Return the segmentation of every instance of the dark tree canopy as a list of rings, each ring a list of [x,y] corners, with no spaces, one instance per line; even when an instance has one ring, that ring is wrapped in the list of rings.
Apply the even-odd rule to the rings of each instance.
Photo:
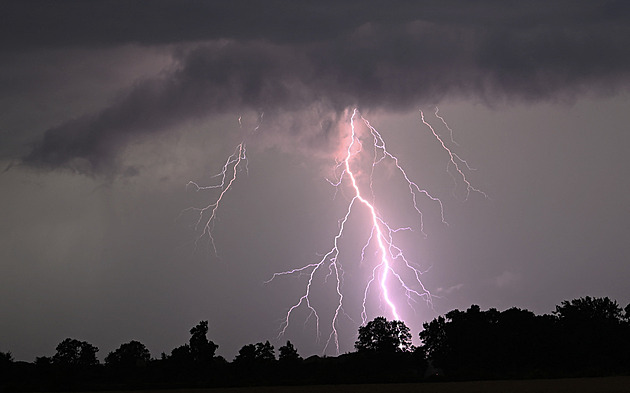
[[[274,347],[269,341],[265,341],[265,343],[256,343],[256,360],[263,362],[272,362],[276,360]]]
[[[360,352],[390,353],[401,352],[407,352],[412,350],[411,336],[409,328],[401,321],[388,321],[383,317],[378,317],[364,325],[360,327],[358,339],[355,343],[355,348]]]
[[[290,341],[287,341],[285,345],[279,348],[279,362],[296,362],[302,359],[294,346]]]
[[[171,350],[171,354],[166,358],[170,363],[176,367],[189,367],[193,362],[189,344],[185,344]]]
[[[208,330],[208,321],[200,321],[197,325],[190,330],[191,337],[189,343],[190,354],[194,362],[206,363],[211,362],[218,347],[214,342],[208,340],[207,336]]]
[[[246,364],[246,363],[253,364],[259,364],[270,363],[276,360],[275,357],[275,351],[273,345],[272,346],[268,340],[264,343],[260,342],[255,344],[249,344],[245,345],[240,349],[238,355],[234,358],[235,363]]]
[[[251,363],[255,362],[256,358],[256,346],[253,344],[246,344],[240,349],[234,360],[235,363]]]
[[[535,369],[543,361],[537,349],[543,348],[550,339],[551,325],[552,319],[537,317],[530,311],[514,308],[500,312],[493,308],[483,312],[477,305],[472,305],[467,311],[453,310],[429,322],[425,322],[419,336],[422,342],[421,348],[433,365],[461,375],[481,375],[492,378],[508,370]]]
[[[132,340],[109,353],[105,359],[106,367],[99,367],[96,355],[98,348],[86,342],[68,338],[60,343],[53,357],[36,357],[34,364],[14,360],[10,352],[0,352],[0,391],[81,391],[127,389],[166,388],[319,384],[416,382],[438,377],[445,380],[539,378],[627,375],[630,365],[630,305],[623,309],[614,301],[607,298],[586,297],[562,302],[553,313],[542,315],[514,307],[501,312],[493,308],[484,311],[474,304],[464,311],[454,310],[425,323],[420,334],[421,346],[413,348],[409,329],[402,321],[390,321],[380,316],[359,328],[355,352],[333,357],[312,356],[303,360],[290,340],[280,347],[277,362],[274,346],[268,341],[244,345],[231,364],[215,353],[217,345],[207,339],[208,321],[201,321],[191,329],[189,342],[173,349],[169,356],[163,353],[160,359],[151,359],[148,349],[138,341]]]
[[[44,368],[48,367],[52,365],[52,358],[47,356],[43,356],[39,357],[36,357],[35,360],[35,364],[37,367]]]
[[[67,338],[60,343],[56,348],[56,353],[53,357],[52,360],[54,364],[68,366],[90,366],[98,364],[98,361],[95,354],[98,352],[98,348],[87,342],[75,339]]]
[[[14,360],[12,355],[11,352],[0,352],[0,375],[4,375],[8,371],[12,364]],[[1,390],[1,386],[0,384],[0,388]]]
[[[127,367],[144,366],[150,361],[150,353],[143,343],[133,340],[124,344],[123,344],[117,349],[106,356],[105,361],[106,365],[121,367]]]
[[[627,324],[624,317],[624,312],[617,302],[606,297],[602,298],[586,297],[565,301],[558,305],[553,314],[557,317],[559,335],[558,340],[560,351],[564,356],[561,360],[569,369],[606,367],[613,368],[618,364],[625,362],[630,356],[630,338]]]
[[[425,356],[431,359],[441,359],[447,354],[450,348],[446,331],[446,326],[447,322],[444,316],[439,316],[431,321],[423,323],[423,329],[425,329],[418,334],[423,344],[420,348],[424,351]]]
[[[193,365],[201,366],[210,364],[213,360],[218,346],[207,338],[208,328],[208,321],[200,321],[198,324],[190,329],[191,336],[188,343],[180,346],[173,349],[168,359],[171,363],[179,367],[183,367]]]
[[[13,362],[13,357],[10,351],[8,352],[0,352],[0,364],[5,364]]]
[[[433,365],[461,378],[492,378],[515,375],[528,377],[546,375],[550,376],[595,375],[602,373],[623,372],[630,362],[630,325],[619,305],[608,298],[593,298],[587,297],[562,302],[551,315],[536,316],[530,311],[513,308],[500,312],[495,309],[482,311],[475,304],[465,311],[454,310],[423,324],[424,329],[419,335],[422,342],[421,349]]]
[[[619,306],[617,302],[606,297],[602,298],[593,298],[587,296],[581,298],[570,300],[572,301],[563,301],[560,305],[556,306],[554,313],[561,321],[566,321],[571,323],[577,321],[589,323],[589,322],[598,323],[618,323],[622,321],[624,316],[624,310]]]

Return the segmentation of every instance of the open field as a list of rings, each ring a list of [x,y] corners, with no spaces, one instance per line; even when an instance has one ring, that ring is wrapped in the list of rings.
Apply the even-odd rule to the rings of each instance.
[[[160,390],[150,391],[133,391],[133,393],[267,393],[355,393],[383,392],[398,393],[550,393],[630,393],[630,376],[622,377],[584,378],[558,379],[486,381],[452,382],[421,383],[413,384],[374,384],[298,386],[235,388]],[[131,393],[131,391],[118,391],[114,393]]]

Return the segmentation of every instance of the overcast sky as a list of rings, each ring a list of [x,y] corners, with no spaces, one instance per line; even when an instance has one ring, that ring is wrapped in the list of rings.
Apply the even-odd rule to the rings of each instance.
[[[440,221],[440,205],[420,195],[423,222],[411,204],[408,185],[388,160],[374,172],[374,204],[391,227],[412,227],[393,238],[422,272],[422,283],[433,296],[432,306],[421,300],[409,306],[399,289],[391,289],[401,315],[416,339],[422,323],[455,308],[522,308],[549,314],[559,302],[582,296],[609,296],[624,306],[630,302],[629,182],[626,171],[630,168],[630,5],[625,1],[334,1],[207,1],[152,1],[149,5],[134,1],[4,1],[0,6],[0,213],[0,351],[11,351],[19,361],[54,354],[55,346],[68,336],[98,345],[101,357],[133,338],[146,344],[155,358],[188,341],[188,330],[201,320],[209,320],[210,337],[229,361],[242,345],[270,339],[277,347],[290,339],[302,355],[323,354],[338,296],[324,272],[314,280],[312,301],[320,317],[321,339],[304,305],[293,313],[284,336],[276,339],[288,310],[305,293],[307,275],[282,276],[264,284],[275,273],[318,262],[331,247],[352,195],[349,184],[333,187],[335,166],[347,146],[352,109],[356,108],[375,126],[412,181],[442,201],[445,224]],[[361,300],[375,260],[361,261],[361,250],[370,232],[367,208],[353,210],[340,242],[345,314],[338,321],[340,352],[351,351],[361,319]],[[188,181],[211,186],[235,147],[245,139],[248,159],[219,206],[213,232],[217,253],[195,227],[198,218],[187,207],[202,207],[217,200],[218,190],[195,191]],[[454,176],[448,154],[421,119],[420,110],[449,148],[470,165],[465,179],[487,195],[473,191],[467,198],[462,177]],[[378,288],[370,288],[367,319],[392,316]],[[356,171],[365,177],[369,169],[356,160]],[[372,141],[363,128],[363,148]],[[452,133],[436,115],[436,105]]]

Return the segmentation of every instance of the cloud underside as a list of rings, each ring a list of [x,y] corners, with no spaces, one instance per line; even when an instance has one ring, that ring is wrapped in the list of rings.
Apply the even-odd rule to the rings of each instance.
[[[183,122],[229,112],[253,111],[265,114],[266,133],[283,132],[296,138],[281,139],[318,146],[315,140],[330,138],[334,121],[346,108],[356,106],[363,110],[403,111],[453,98],[471,98],[489,103],[557,99],[568,99],[587,92],[610,94],[627,89],[630,73],[630,28],[628,7],[618,2],[586,3],[578,13],[575,6],[562,10],[555,9],[563,2],[521,4],[512,9],[495,4],[484,13],[475,7],[412,9],[405,11],[406,2],[390,13],[368,1],[365,10],[355,3],[357,11],[345,10],[346,23],[330,10],[305,2],[304,7],[322,11],[308,19],[299,8],[288,10],[296,15],[274,16],[276,22],[263,25],[246,9],[242,10],[244,20],[239,20],[236,11],[225,6],[219,11],[232,14],[233,24],[216,26],[210,21],[206,31],[199,21],[198,30],[184,27],[183,32],[144,37],[131,28],[127,42],[122,36],[106,39],[96,31],[73,43],[63,34],[47,45],[117,45],[125,43],[154,44],[173,43],[174,66],[157,77],[140,81],[104,110],[49,128],[22,162],[44,168],[62,168],[77,160],[85,162],[84,172],[98,174],[117,170],[117,158],[121,150],[136,137],[174,129]],[[37,50],[37,40],[24,39],[25,47]],[[287,124],[287,118],[293,118],[289,131],[272,125]],[[324,119],[312,126],[313,113]],[[309,112],[308,121],[294,120]]]

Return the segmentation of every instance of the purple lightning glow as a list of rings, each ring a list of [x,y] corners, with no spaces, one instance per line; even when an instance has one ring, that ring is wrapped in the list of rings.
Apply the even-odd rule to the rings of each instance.
[[[376,248],[377,262],[372,269],[372,273],[363,290],[361,318],[363,324],[367,323],[368,315],[367,309],[368,295],[376,284],[390,316],[396,320],[401,320],[397,305],[390,295],[390,285],[396,285],[402,289],[410,307],[416,299],[422,299],[432,306],[432,296],[421,280],[422,271],[411,263],[405,256],[402,249],[395,244],[394,235],[400,231],[409,231],[413,228],[393,228],[385,221],[374,202],[373,178],[374,170],[378,165],[387,161],[391,162],[407,184],[412,205],[419,217],[420,232],[425,236],[422,215],[416,199],[421,195],[438,205],[442,222],[445,226],[443,202],[411,180],[397,158],[387,150],[384,139],[378,131],[355,108],[350,119],[350,140],[345,151],[343,159],[337,164],[338,179],[329,183],[338,188],[349,182],[351,195],[346,212],[340,222],[339,229],[334,237],[332,248],[316,263],[312,263],[298,268],[276,273],[266,283],[278,277],[295,274],[308,274],[308,280],[304,293],[294,305],[289,308],[281,327],[280,336],[284,334],[289,325],[292,313],[303,305],[311,312],[309,316],[314,316],[319,337],[320,317],[312,304],[311,295],[317,270],[328,268],[326,279],[333,278],[335,282],[337,305],[330,323],[331,332],[326,342],[324,353],[332,342],[339,354],[339,336],[337,328],[340,316],[348,314],[344,311],[343,276],[343,266],[339,259],[340,251],[339,241],[344,235],[351,213],[360,206],[364,207],[371,223],[370,234],[361,251],[361,264],[366,258],[366,250],[373,244]],[[367,199],[359,184],[358,176],[359,170],[353,167],[360,163],[363,144],[354,124],[359,119],[363,122],[372,138],[374,151],[371,164],[367,193],[371,195],[371,200]],[[422,123],[428,127],[449,157],[448,170],[452,165],[455,169],[454,179],[457,174],[466,186],[468,196],[472,191],[487,195],[471,185],[460,166],[462,162],[467,169],[471,169],[467,163],[449,149],[430,124],[425,120],[423,112],[420,111]],[[452,131],[436,110],[435,114],[445,125],[452,135]],[[406,278],[411,273],[412,280],[403,279],[403,273]]]
[[[397,157],[388,150],[382,135],[355,108],[349,119],[348,136],[335,167],[335,181],[328,180],[336,189],[350,193],[347,207],[332,241],[332,248],[317,261],[297,268],[275,273],[264,283],[269,283],[279,277],[297,274],[309,276],[302,296],[288,310],[281,324],[279,338],[287,331],[294,311],[303,306],[310,312],[305,323],[314,317],[318,339],[320,335],[320,316],[311,299],[318,272],[325,275],[324,282],[332,279],[335,287],[336,306],[330,322],[330,331],[323,352],[332,345],[339,354],[339,339],[338,326],[340,317],[345,316],[352,321],[351,317],[344,309],[344,272],[340,254],[341,248],[340,241],[346,234],[351,215],[354,211],[366,215],[370,224],[369,233],[361,249],[361,265],[369,259],[367,250],[373,250],[376,260],[362,291],[360,322],[365,325],[368,320],[369,293],[376,292],[384,309],[380,310],[395,320],[401,320],[400,306],[392,296],[392,290],[404,293],[407,305],[413,309],[413,303],[422,300],[432,307],[433,296],[421,281],[423,271],[408,259],[394,240],[397,233],[405,231],[414,231],[412,227],[393,228],[385,219],[377,207],[374,189],[374,174],[377,166],[389,164],[407,185],[411,205],[417,214],[419,232],[425,237],[423,215],[418,203],[418,197],[436,205],[443,225],[448,225],[444,217],[444,207],[442,201],[421,187],[410,178]],[[206,186],[190,181],[186,187],[199,191],[215,189],[219,190],[218,196],[213,202],[201,207],[192,207],[186,210],[194,211],[198,216],[195,227],[199,234],[194,244],[207,237],[216,255],[217,251],[212,234],[221,202],[236,180],[239,172],[248,168],[244,139],[227,159],[220,172],[213,177],[221,179],[217,184]],[[487,197],[486,193],[472,186],[464,171],[475,170],[448,147],[442,138],[425,119],[424,113],[420,110],[420,118],[423,125],[427,127],[448,157],[446,169],[457,185],[462,183],[466,188],[466,200],[472,191]],[[453,131],[435,109],[435,115],[450,133],[450,140],[454,145]],[[363,145],[371,142],[372,153],[363,150]],[[356,123],[362,123],[364,132],[360,133]],[[253,132],[257,131],[262,120],[262,113],[257,126]]]

